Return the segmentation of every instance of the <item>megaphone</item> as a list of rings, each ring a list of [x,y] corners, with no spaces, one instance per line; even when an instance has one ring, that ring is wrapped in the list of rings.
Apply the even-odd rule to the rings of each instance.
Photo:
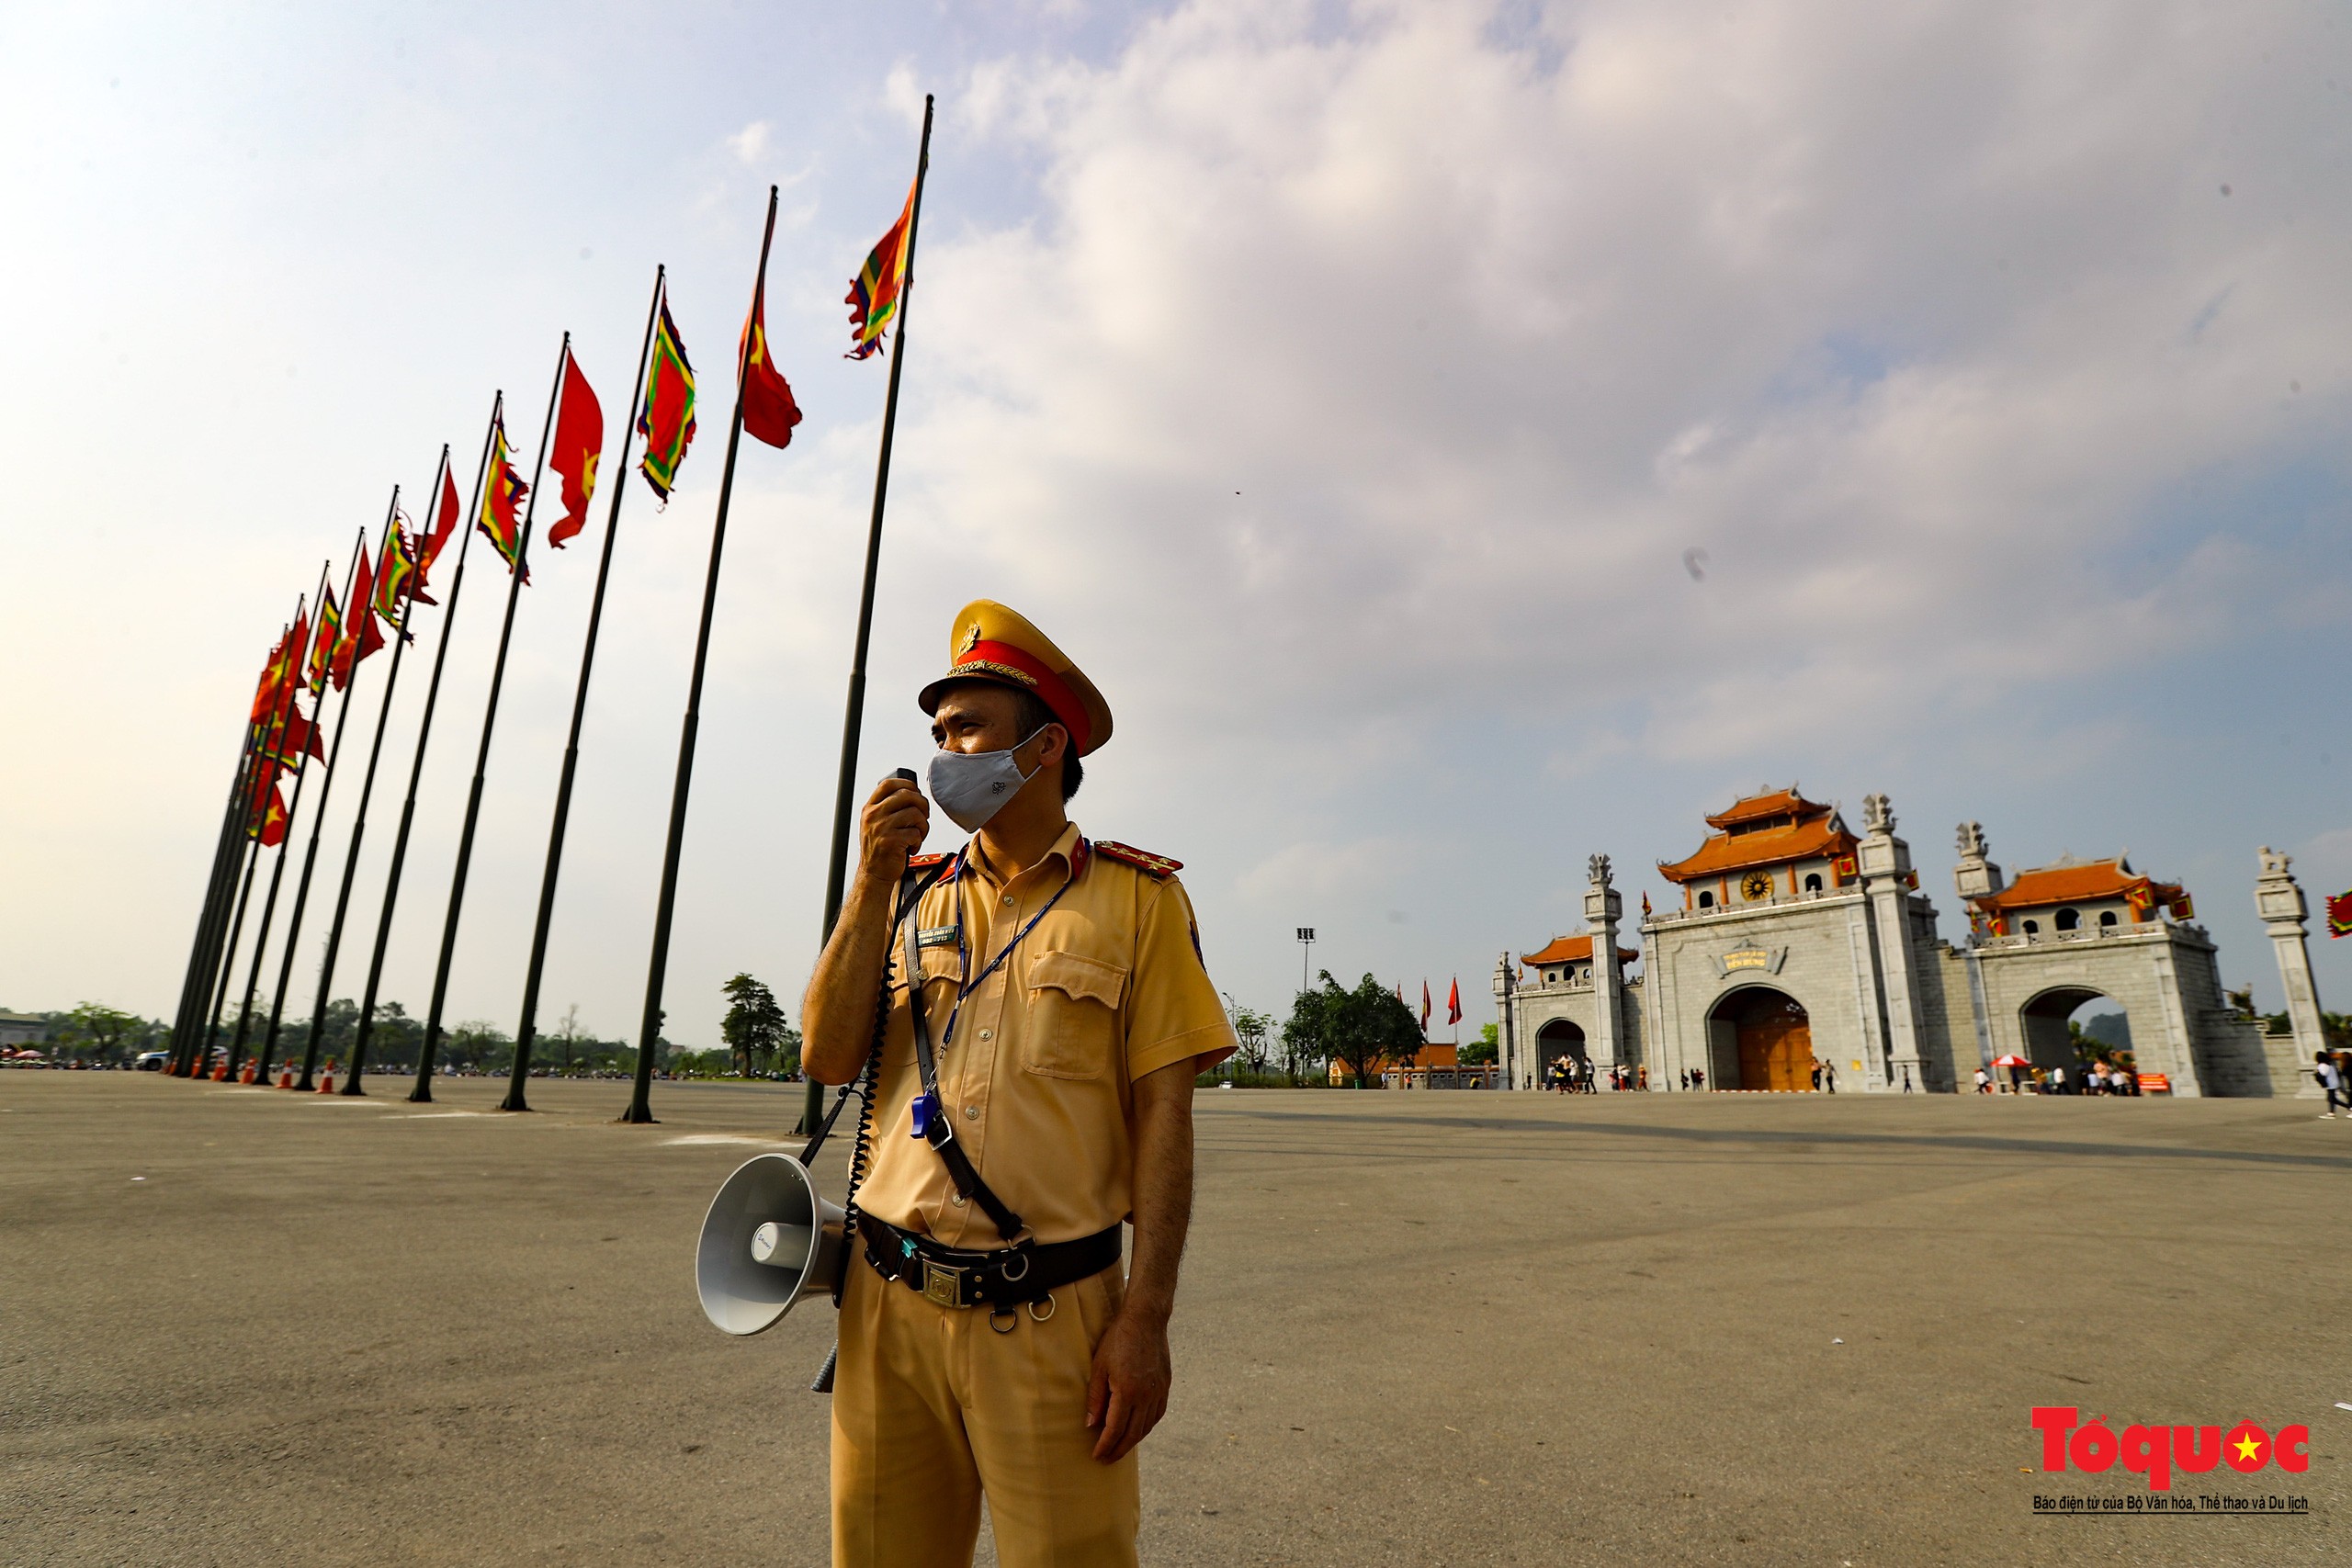
[[[803,1299],[832,1293],[847,1258],[844,1210],[820,1198],[801,1161],[781,1153],[766,1153],[747,1161],[726,1180],[709,1206],[697,1245],[695,1280],[699,1301],[710,1323],[726,1333],[747,1337],[770,1328]]]

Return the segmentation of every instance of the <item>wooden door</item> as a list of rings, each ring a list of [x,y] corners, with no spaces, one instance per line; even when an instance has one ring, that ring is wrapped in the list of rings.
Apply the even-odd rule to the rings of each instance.
[[[1756,1008],[1739,1022],[1736,1034],[1742,1089],[1810,1092],[1813,1056],[1808,1015],[1793,999],[1781,998]]]

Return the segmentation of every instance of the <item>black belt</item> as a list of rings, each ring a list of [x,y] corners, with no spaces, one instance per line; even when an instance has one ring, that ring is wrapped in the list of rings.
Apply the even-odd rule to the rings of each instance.
[[[956,1248],[895,1226],[862,1211],[857,1217],[866,1261],[885,1279],[900,1282],[944,1307],[965,1308],[984,1304],[1001,1310],[1045,1299],[1052,1291],[1088,1278],[1117,1264],[1123,1250],[1119,1224],[1074,1241],[1048,1244],[1024,1242],[1011,1247],[982,1251]]]

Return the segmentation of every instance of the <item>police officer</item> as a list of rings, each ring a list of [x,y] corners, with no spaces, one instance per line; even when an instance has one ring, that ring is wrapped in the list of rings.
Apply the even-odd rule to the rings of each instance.
[[[854,1195],[859,1230],[842,1296],[831,1446],[833,1560],[837,1565],[968,1563],[985,1494],[1005,1565],[1133,1564],[1140,1503],[1135,1450],[1163,1414],[1172,1376],[1167,1333],[1191,1208],[1193,1078],[1238,1045],[1201,959],[1192,910],[1171,860],[1081,836],[1064,811],[1088,756],[1111,736],[1111,711],[1088,678],[1026,618],[983,599],[956,616],[947,673],[920,694],[938,747],[928,781],[940,808],[975,837],[953,856],[914,856],[930,830],[930,805],[911,783],[885,779],[864,807],[857,873],[804,1004],[805,1065],[818,1081],[843,1084],[865,1070],[887,965],[891,989],[880,1043],[868,1169]],[[1125,1273],[1119,1268],[1123,1224],[1133,1227]],[[927,880],[903,920],[897,900]]]

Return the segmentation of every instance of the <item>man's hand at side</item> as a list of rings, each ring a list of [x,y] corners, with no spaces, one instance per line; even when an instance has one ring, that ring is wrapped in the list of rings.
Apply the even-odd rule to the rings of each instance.
[[[1189,1057],[1148,1075],[1134,1084],[1134,1245],[1127,1295],[1095,1351],[1085,1423],[1100,1433],[1091,1457],[1103,1463],[1116,1462],[1140,1444],[1165,1414],[1172,1375],[1167,1332],[1189,1221],[1193,1190],[1192,1103],[1197,1060]]]

